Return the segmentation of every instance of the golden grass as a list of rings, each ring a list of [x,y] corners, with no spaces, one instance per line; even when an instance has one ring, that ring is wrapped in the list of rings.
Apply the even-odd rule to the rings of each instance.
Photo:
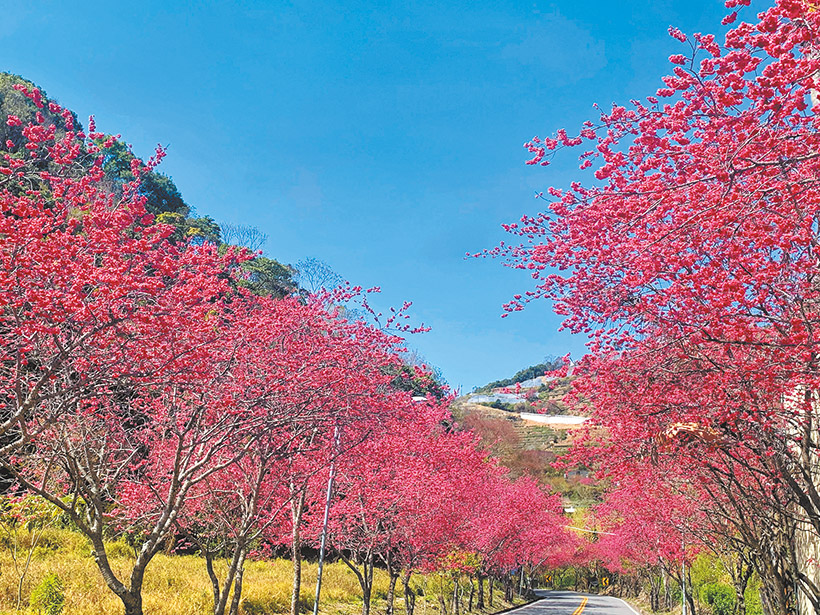
[[[65,586],[65,615],[116,615],[123,612],[121,602],[105,585],[91,555],[90,548],[82,535],[67,530],[47,529],[36,551],[23,588],[23,613],[34,613],[27,608],[32,589],[49,573],[57,573]],[[158,554],[148,567],[143,593],[145,615],[209,615],[212,611],[212,592],[203,561],[199,556]],[[264,615],[283,614],[289,612],[292,572],[290,560],[249,561],[244,572],[242,615]],[[354,574],[341,562],[327,563],[324,570],[320,612],[324,615],[357,615],[361,610],[361,590]],[[14,615],[17,582],[8,549],[0,545],[0,615]],[[439,581],[418,576],[417,586],[422,587],[426,596],[418,596],[415,615],[439,615],[439,607],[435,593],[440,585]],[[109,544],[109,554],[112,566],[126,580],[134,554],[125,543]],[[312,609],[317,567],[315,563],[304,562],[301,601],[305,609]],[[388,583],[386,571],[375,570],[372,610],[373,615],[383,615]],[[399,615],[403,612],[400,582],[397,587],[396,609]],[[501,602],[502,593],[496,592],[496,610],[510,606]]]

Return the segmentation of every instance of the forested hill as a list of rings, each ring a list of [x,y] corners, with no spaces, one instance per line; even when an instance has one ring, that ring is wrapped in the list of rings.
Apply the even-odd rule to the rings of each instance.
[[[208,241],[218,244],[223,251],[230,245],[243,247],[255,252],[261,248],[267,236],[251,226],[220,224],[207,215],[197,215],[194,205],[187,203],[171,177],[154,170],[142,176],[139,192],[146,198],[146,208],[159,222],[173,226],[175,230],[172,237],[174,241]],[[76,130],[83,130],[82,124],[74,113],[64,111],[58,114],[47,103],[40,110],[34,102],[14,87],[22,85],[31,90],[38,89],[45,104],[49,101],[44,89],[20,76],[0,71],[0,117],[15,116],[21,121],[15,125],[5,122],[0,123],[0,154],[9,156],[13,159],[22,157],[27,153],[8,146],[21,142],[20,135],[29,123],[35,123],[39,112],[45,119],[44,125],[54,125],[58,136],[65,133],[70,122]],[[298,291],[294,268],[269,257],[259,255],[241,265],[247,275],[239,282],[257,294],[281,297]],[[110,183],[109,187],[115,194],[126,183],[134,179],[130,166],[136,155],[123,143],[118,141],[108,148],[104,165],[105,179]],[[78,175],[89,168],[93,161],[93,155],[78,157]]]
[[[559,368],[562,363],[560,359],[547,359],[546,361],[520,370],[513,376],[492,382],[456,400],[452,406],[453,415],[460,425],[475,432],[481,440],[481,445],[516,477],[530,475],[553,492],[561,494],[566,506],[585,508],[601,500],[603,487],[591,479],[586,468],[567,469],[555,466],[556,462],[568,452],[579,432],[580,425],[573,423],[539,423],[528,419],[534,415],[558,419],[577,412],[567,407],[563,400],[570,389],[572,377],[554,378],[545,376],[545,372]]]
[[[509,387],[543,376],[547,373],[555,370],[561,367],[563,363],[560,358],[552,357],[547,357],[544,362],[533,365],[520,370],[511,377],[491,382],[475,389],[475,393],[486,393],[498,388]]]

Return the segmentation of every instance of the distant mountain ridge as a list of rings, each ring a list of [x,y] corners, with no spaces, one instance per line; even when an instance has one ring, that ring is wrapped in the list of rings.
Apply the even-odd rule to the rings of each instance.
[[[536,383],[535,381],[544,377],[547,372],[554,371],[563,365],[563,360],[555,357],[547,357],[544,362],[534,365],[528,367],[518,371],[512,377],[491,382],[474,390],[474,393],[487,393],[499,388],[510,387],[520,384],[525,388],[538,387],[544,382]]]

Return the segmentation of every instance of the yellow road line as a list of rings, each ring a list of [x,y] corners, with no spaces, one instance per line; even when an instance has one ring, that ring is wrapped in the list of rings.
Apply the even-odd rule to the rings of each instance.
[[[588,601],[588,597],[584,597],[581,603],[575,610],[572,614],[573,615],[579,615],[583,612]]]

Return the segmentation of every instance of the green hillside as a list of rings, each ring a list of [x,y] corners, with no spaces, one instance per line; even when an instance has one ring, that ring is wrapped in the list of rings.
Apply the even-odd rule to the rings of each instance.
[[[585,468],[573,469],[557,468],[553,465],[569,451],[579,431],[579,426],[545,425],[523,420],[519,413],[540,413],[550,415],[579,414],[562,400],[571,389],[572,377],[556,379],[533,389],[522,391],[529,400],[513,404],[500,402],[488,403],[472,403],[470,394],[457,399],[451,407],[454,417],[460,426],[474,431],[480,438],[483,446],[507,468],[513,477],[531,475],[554,492],[561,494],[568,506],[584,507],[600,499],[602,487],[588,477]],[[532,366],[518,372],[512,379],[519,378],[519,383],[544,373],[531,374],[541,366]],[[511,385],[491,386],[499,383],[508,383],[511,379],[502,379],[475,390],[491,394]]]

